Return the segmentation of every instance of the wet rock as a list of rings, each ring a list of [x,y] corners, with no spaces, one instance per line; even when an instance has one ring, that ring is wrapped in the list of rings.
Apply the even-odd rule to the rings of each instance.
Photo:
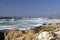
[[[0,32],[0,40],[4,40],[4,33],[2,32]]]

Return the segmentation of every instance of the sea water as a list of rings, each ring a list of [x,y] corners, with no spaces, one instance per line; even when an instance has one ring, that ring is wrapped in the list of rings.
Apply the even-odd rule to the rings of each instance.
[[[44,18],[23,18],[19,19],[21,18],[15,19],[17,18],[13,18],[11,19],[0,19],[0,30],[8,29],[12,29],[16,28],[20,30],[24,30],[32,28],[39,26],[44,26],[44,24],[47,25],[51,23],[60,23],[60,19],[56,19]]]

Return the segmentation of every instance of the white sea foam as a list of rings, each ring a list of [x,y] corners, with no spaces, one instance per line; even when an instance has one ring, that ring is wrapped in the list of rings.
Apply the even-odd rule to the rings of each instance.
[[[7,29],[11,29],[15,28],[23,30],[31,28],[38,26],[42,26],[44,24],[49,25],[47,24],[54,23],[60,23],[60,19],[55,19],[43,18],[26,18],[28,19],[25,18],[21,19],[9,19],[7,22],[6,19],[1,19],[0,22],[0,30]]]

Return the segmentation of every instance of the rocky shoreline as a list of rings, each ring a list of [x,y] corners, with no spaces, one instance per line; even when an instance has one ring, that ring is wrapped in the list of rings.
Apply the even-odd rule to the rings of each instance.
[[[21,30],[15,29],[11,30],[7,33],[4,33],[4,40],[60,40],[60,23],[54,23],[56,24],[51,24],[44,26],[40,26],[33,28],[32,28],[28,30]]]

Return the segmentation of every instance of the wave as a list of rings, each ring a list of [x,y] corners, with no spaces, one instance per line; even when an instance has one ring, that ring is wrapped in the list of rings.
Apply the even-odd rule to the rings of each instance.
[[[38,26],[42,26],[47,25],[51,23],[60,23],[60,19],[55,19],[43,18],[19,18],[17,19],[14,18],[10,19],[0,19],[0,30],[7,29],[11,29],[15,28],[23,30],[32,28]]]

